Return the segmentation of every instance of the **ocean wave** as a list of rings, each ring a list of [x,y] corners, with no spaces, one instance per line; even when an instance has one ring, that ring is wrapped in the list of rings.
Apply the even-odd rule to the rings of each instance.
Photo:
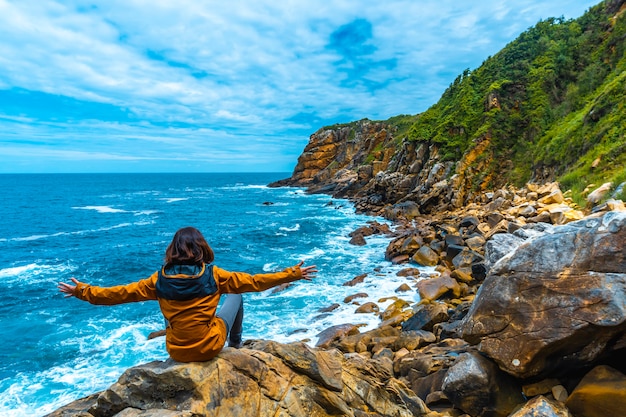
[[[42,276],[46,277],[46,280],[52,282],[56,282],[55,276],[74,269],[74,267],[66,263],[54,265],[42,265],[35,263],[31,263],[26,265],[16,266],[0,269],[0,278],[2,284],[10,284],[16,282],[23,282],[27,283],[32,282],[33,279]]]
[[[145,215],[149,216],[155,214],[162,212],[159,210],[141,210],[137,211],[133,211],[134,216]]]
[[[167,203],[171,203],[176,202],[189,200],[191,198],[189,197],[171,197],[167,198],[161,198],[160,200],[164,201]]]
[[[292,227],[280,227],[279,230],[281,231],[288,232],[292,232],[299,231],[300,229],[300,225],[301,224],[297,223]]]
[[[154,221],[146,220],[131,223],[127,222],[105,227],[94,229],[90,229],[68,232],[59,232],[51,234],[38,235],[34,235],[25,237],[19,237],[7,239],[7,241],[31,241],[49,238],[54,237],[74,235],[81,235],[100,232],[106,231],[132,226],[142,226],[149,225],[154,223]]]
[[[98,212],[99,213],[128,213],[128,211],[121,209],[114,208],[109,206],[75,206],[77,207],[72,207],[72,209],[83,210],[94,210]]]
[[[234,184],[236,185],[232,185],[220,187],[216,188],[219,190],[233,190],[231,191],[246,190],[254,189],[261,190],[265,190],[271,188],[266,185],[249,184],[239,183]]]
[[[112,385],[127,368],[144,363],[147,358],[151,360],[165,360],[167,356],[163,338],[148,340],[146,335],[151,331],[160,329],[159,325],[134,324],[126,325],[122,324],[120,328],[110,331],[101,330],[102,336],[95,339],[86,337],[63,341],[63,345],[76,344],[80,345],[80,353],[70,362],[38,372],[24,372],[11,379],[13,383],[0,394],[0,415],[10,417],[33,416],[45,415],[69,403],[90,393],[101,391]]]

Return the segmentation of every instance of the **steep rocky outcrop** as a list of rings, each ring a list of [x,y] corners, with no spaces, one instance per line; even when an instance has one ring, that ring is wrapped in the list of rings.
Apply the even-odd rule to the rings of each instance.
[[[489,162],[488,158],[480,163],[475,163],[490,141],[486,138],[457,162],[441,160],[437,144],[413,142],[394,136],[395,126],[382,122],[373,122],[366,119],[348,125],[323,128],[313,134],[299,159],[291,177],[274,183],[269,186],[292,186],[307,187],[311,193],[325,192],[339,198],[352,198],[359,211],[381,215],[386,207],[408,201],[414,206],[413,213],[424,214],[456,208],[475,200],[478,192],[483,191],[489,180],[477,185],[472,183],[474,176]]]

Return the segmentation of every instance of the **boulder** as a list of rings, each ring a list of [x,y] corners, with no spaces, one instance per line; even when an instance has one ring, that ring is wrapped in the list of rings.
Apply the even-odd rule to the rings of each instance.
[[[401,417],[433,415],[421,399],[375,360],[369,360],[357,354],[344,355],[335,350],[325,351],[310,348],[303,344],[281,344],[274,342],[259,341],[251,343],[254,349],[238,349],[226,348],[212,361],[182,364],[171,360],[153,362],[128,369],[117,382],[100,394],[71,404],[50,415],[56,417],[70,414],[89,417],[138,416],[146,417],[239,416],[267,417],[280,415],[286,417],[391,415]]]
[[[333,343],[347,336],[355,335],[360,333],[358,326],[351,324],[342,324],[329,327],[318,334],[317,333],[318,341],[315,347],[325,348],[329,347]]]
[[[421,299],[427,301],[436,300],[450,291],[454,297],[459,297],[461,292],[461,288],[456,280],[450,277],[450,275],[442,275],[438,277],[420,280],[417,284],[417,288]]]
[[[504,417],[509,415],[517,405],[523,403],[520,386],[514,379],[502,371],[492,362],[475,352],[461,354],[456,362],[448,370],[442,384],[442,390],[450,401],[458,408],[474,417]]]
[[[353,278],[353,279],[342,284],[344,286],[354,286],[360,283],[362,283],[367,276],[368,274],[364,273],[366,274],[361,274]]]
[[[474,302],[463,322],[462,333],[464,339],[479,346],[480,351],[494,359],[504,371],[521,378],[546,375],[552,371],[574,371],[595,362],[612,353],[617,341],[626,331],[626,253],[624,249],[626,238],[626,212],[610,212],[599,218],[591,218],[555,228],[553,232],[534,239],[494,265],[477,294]]]
[[[608,366],[598,366],[590,371],[581,381],[576,387],[566,402],[566,406],[570,409],[575,416],[586,417],[596,417],[619,416],[626,414],[626,375]]]
[[[414,308],[414,314],[402,324],[403,331],[418,330],[423,330],[432,331],[434,324],[446,321],[449,317],[447,308],[444,304],[438,303],[430,303],[428,304],[420,304]]]
[[[493,265],[506,255],[512,252],[520,246],[524,241],[524,239],[515,235],[508,233],[499,233],[492,236],[485,245],[485,261],[490,268]]]
[[[518,410],[508,416],[511,417],[572,417],[572,415],[567,408],[560,403],[550,400],[542,395],[537,397],[533,398]]]
[[[438,254],[428,246],[423,246],[413,255],[412,260],[419,264],[423,266],[433,266],[437,265],[439,258]]]

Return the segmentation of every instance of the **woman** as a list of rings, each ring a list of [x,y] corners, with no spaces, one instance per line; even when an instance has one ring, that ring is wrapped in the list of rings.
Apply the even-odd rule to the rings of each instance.
[[[241,293],[262,291],[277,285],[302,279],[311,280],[317,272],[316,266],[303,267],[303,262],[277,273],[260,274],[252,275],[240,272],[229,272],[210,264],[214,258],[214,253],[201,233],[193,227],[185,227],[176,232],[172,241],[166,249],[164,266],[148,278],[131,284],[109,287],[92,286],[71,278],[74,284],[58,283],[58,289],[69,297],[73,296],[97,305],[110,305],[149,300],[158,300],[162,312],[168,323],[166,330],[166,345],[169,355],[178,362],[208,361],[219,353],[228,339],[229,346],[239,347],[241,343],[243,308]],[[216,311],[221,294],[228,294],[220,311]]]

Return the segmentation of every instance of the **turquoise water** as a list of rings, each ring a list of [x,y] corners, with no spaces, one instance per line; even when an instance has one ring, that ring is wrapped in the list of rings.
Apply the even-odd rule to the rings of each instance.
[[[225,269],[253,273],[275,271],[303,260],[317,265],[320,272],[315,282],[300,282],[281,292],[245,294],[244,339],[263,338],[283,342],[307,340],[314,345],[317,333],[331,325],[351,322],[373,327],[380,321],[373,315],[354,315],[356,306],[342,303],[347,295],[365,291],[370,297],[362,301],[377,301],[380,297],[394,295],[394,290],[405,280],[394,273],[401,268],[383,260],[388,237],[368,237],[366,247],[349,245],[349,233],[373,218],[355,214],[351,203],[324,195],[309,195],[297,188],[268,188],[265,184],[287,177],[288,173],[256,174],[108,174],[0,175],[3,197],[0,203],[0,290],[3,294],[0,315],[0,416],[41,416],[69,402],[104,389],[116,381],[125,369],[138,364],[167,358],[163,338],[147,340],[148,333],[164,328],[156,301],[115,306],[96,306],[71,298],[62,297],[55,285],[72,277],[88,283],[105,286],[123,284],[147,277],[161,265],[165,248],[178,228],[192,225],[201,230],[215,251],[215,264]],[[346,287],[341,284],[365,272],[369,277],[357,287]],[[320,315],[319,309],[337,302],[342,306],[330,315]]]

